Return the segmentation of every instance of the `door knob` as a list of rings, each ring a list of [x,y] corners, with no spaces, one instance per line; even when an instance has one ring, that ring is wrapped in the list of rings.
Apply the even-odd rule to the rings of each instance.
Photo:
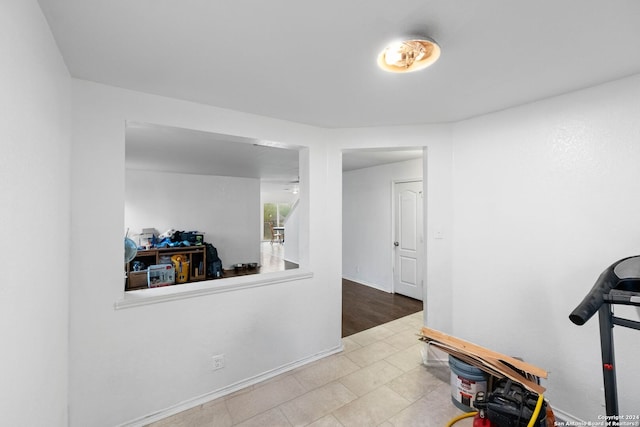
[[[399,246],[399,242],[397,241],[396,240],[393,244],[395,245],[393,246],[397,246],[395,247]]]

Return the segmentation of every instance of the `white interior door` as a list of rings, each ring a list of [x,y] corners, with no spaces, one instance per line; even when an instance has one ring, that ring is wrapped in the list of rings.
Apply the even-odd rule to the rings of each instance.
[[[394,200],[395,217],[394,238],[394,292],[419,300],[423,300],[423,281],[422,276],[423,254],[423,200],[422,181],[414,181],[410,182],[399,182],[394,184]]]

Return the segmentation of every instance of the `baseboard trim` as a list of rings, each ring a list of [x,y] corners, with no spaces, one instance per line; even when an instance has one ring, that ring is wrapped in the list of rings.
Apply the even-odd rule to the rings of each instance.
[[[340,345],[323,351],[299,360],[286,364],[274,369],[238,382],[222,388],[182,402],[167,408],[129,421],[121,424],[117,427],[142,427],[154,422],[158,421],[181,412],[230,394],[249,386],[262,382],[294,369],[344,350],[342,341]]]
[[[552,405],[551,405],[554,415],[556,419],[556,426],[587,426],[588,424],[587,422],[572,415],[560,409],[556,408]]]
[[[449,367],[449,363],[448,360],[438,359],[440,360],[432,360],[434,359],[428,360],[424,360],[423,358],[423,365],[430,368],[436,368]]]
[[[423,342],[423,346],[421,350],[422,364],[427,367],[441,368],[442,367],[449,367],[449,361],[448,354],[436,348],[431,346],[429,342]]]
[[[392,292],[379,286],[379,285],[362,280],[363,279],[349,277],[343,274],[343,278],[352,282],[354,282],[360,284],[388,293],[392,293]]]

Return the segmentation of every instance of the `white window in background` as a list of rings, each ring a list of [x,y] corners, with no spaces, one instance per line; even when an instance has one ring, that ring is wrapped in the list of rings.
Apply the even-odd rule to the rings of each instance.
[[[264,217],[263,240],[271,240],[271,226],[276,227],[284,227],[286,219],[290,213],[293,203],[264,203],[263,207]]]

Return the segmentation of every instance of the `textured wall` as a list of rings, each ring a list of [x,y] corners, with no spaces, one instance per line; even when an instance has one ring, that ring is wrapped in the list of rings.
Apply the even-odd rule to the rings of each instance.
[[[327,167],[327,149],[319,145],[320,132],[314,128],[251,115],[74,80],[73,85],[72,227],[71,256],[75,267],[71,283],[70,314],[70,425],[75,426],[110,426],[137,420],[185,402],[181,409],[228,387],[266,375],[340,348],[340,254],[332,250],[339,237],[339,215],[325,214],[330,195],[340,192],[339,175]],[[122,261],[122,233],[124,229],[125,150],[124,129],[126,120],[137,121],[277,141],[309,147],[301,154],[300,211],[300,261],[302,268],[314,273],[312,277],[202,296],[116,310],[113,305],[123,298]],[[214,372],[211,366],[211,355],[225,354],[225,368]],[[218,286],[215,280],[196,284],[198,288]],[[160,293],[174,290],[167,288],[158,288]],[[311,305],[297,302],[314,301]],[[283,273],[300,274],[294,270]]]
[[[454,126],[454,177],[453,310],[454,332],[463,337],[506,353],[519,356],[550,371],[548,385],[552,405],[578,418],[594,422],[604,412],[597,316],[580,328],[568,320],[568,315],[587,293],[601,272],[614,261],[640,252],[640,198],[640,120],[640,75],[627,79],[459,123]],[[634,361],[640,349],[640,334],[616,327],[616,350],[618,359],[621,412],[635,415],[639,408],[635,380],[640,376],[640,367]]]
[[[3,425],[67,426],[68,368],[69,216],[70,78],[37,2],[32,0],[11,0],[0,2],[0,16],[2,64],[0,70],[0,195],[2,200],[0,223],[4,226],[0,257],[5,261],[0,289],[0,336],[2,340],[0,355],[0,397]]]

